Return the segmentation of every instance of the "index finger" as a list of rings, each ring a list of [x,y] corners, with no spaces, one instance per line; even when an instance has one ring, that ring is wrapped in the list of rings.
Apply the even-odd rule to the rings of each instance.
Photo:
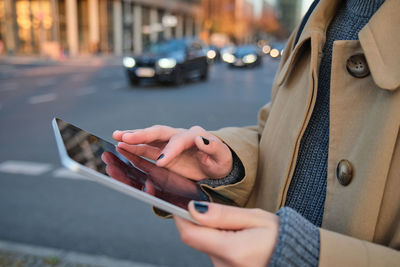
[[[130,144],[148,144],[161,141],[167,141],[174,135],[181,130],[167,126],[160,125],[156,125],[151,127],[143,129],[134,130],[120,131],[115,131],[113,134],[113,138],[117,141],[124,142]]]

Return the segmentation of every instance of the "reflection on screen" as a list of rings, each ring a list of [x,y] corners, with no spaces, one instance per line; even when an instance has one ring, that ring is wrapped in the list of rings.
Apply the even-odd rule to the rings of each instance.
[[[190,200],[201,200],[201,196],[199,188],[195,182],[162,168],[158,167],[147,160],[128,152],[115,147],[116,146],[80,129],[60,119],[56,119],[68,156],[75,161],[83,165],[122,183],[152,195],[182,208],[187,209],[187,205]]]

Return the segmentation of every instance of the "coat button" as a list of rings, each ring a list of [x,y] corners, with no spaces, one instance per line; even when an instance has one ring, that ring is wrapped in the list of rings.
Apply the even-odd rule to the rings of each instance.
[[[350,57],[347,61],[346,67],[348,72],[354,77],[359,78],[363,78],[369,75],[370,71],[365,57],[363,54],[358,54]]]
[[[351,163],[347,160],[341,160],[338,164],[336,172],[338,181],[341,185],[346,186],[350,183],[353,177],[353,169]]]

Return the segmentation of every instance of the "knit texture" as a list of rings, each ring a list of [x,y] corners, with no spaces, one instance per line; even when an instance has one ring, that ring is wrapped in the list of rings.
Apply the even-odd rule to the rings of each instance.
[[[319,256],[319,234],[318,227],[322,225],[327,182],[327,166],[329,142],[329,118],[330,84],[333,42],[337,40],[357,40],[359,31],[385,0],[348,0],[343,2],[338,12],[328,27],[323,52],[318,78],[318,88],[316,102],[311,117],[301,141],[295,169],[289,188],[285,204],[287,207],[279,210],[280,221],[279,238],[270,262],[270,266],[318,266]],[[287,206],[299,212],[299,213],[292,212]],[[309,220],[309,225],[303,220]]]
[[[279,210],[277,214],[280,218],[280,223],[278,241],[273,254],[270,260],[269,267],[287,266],[317,266],[319,259],[319,245],[320,247],[319,231],[317,227],[316,227],[302,216],[292,209],[287,207],[284,207]]]
[[[318,88],[316,102],[311,117],[301,141],[296,165],[292,179],[288,191],[285,205],[292,208],[297,211],[316,226],[321,226],[323,216],[327,182],[327,166],[329,142],[329,118],[330,84],[333,42],[336,40],[358,40],[358,33],[383,2],[383,0],[348,0],[343,2],[335,17],[331,22],[326,34],[326,42],[323,49],[323,55],[319,69],[318,82]]]
[[[208,179],[204,179],[200,181],[199,180],[199,184],[206,184],[214,188],[219,186],[236,183],[243,179],[245,171],[242,163],[236,154],[232,149],[231,151],[233,160],[233,164],[232,169],[228,176],[225,177],[221,179],[211,179],[213,178]]]
[[[279,210],[277,214],[280,218],[279,236],[269,266],[318,266],[320,242],[319,232],[318,228],[322,223],[326,193],[327,179],[327,166],[329,142],[329,118],[330,84],[333,42],[337,40],[357,40],[359,31],[361,30],[384,1],[385,0],[344,0],[336,15],[331,22],[327,30],[323,53],[319,70],[316,102],[310,119],[300,144],[295,170],[287,194],[285,206]],[[233,168],[229,176],[219,181],[219,185],[227,184],[240,181],[245,176],[243,165],[235,154]],[[218,183],[211,183],[212,186]]]

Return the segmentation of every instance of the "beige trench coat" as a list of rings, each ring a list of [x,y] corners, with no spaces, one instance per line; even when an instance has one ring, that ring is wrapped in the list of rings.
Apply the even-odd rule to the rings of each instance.
[[[321,243],[320,252],[320,266],[400,266],[400,64],[400,0],[386,0],[359,34],[359,41],[335,41],[333,48],[330,97],[330,133],[326,199],[322,226],[320,230]],[[300,141],[310,118],[315,102],[318,85],[318,72],[325,40],[325,32],[338,7],[340,0],[321,0],[307,22],[296,45],[294,46],[295,31],[289,40],[273,85],[271,102],[260,110],[258,126],[243,128],[224,128],[214,133],[233,149],[241,160],[245,168],[245,177],[241,182],[213,189],[205,185],[201,186],[215,199],[220,195],[231,199],[239,206],[261,208],[274,213],[285,204],[286,195],[293,173]],[[354,78],[346,69],[347,58],[358,53],[364,53],[372,74],[364,78]],[[353,166],[353,177],[350,185],[344,186],[339,183],[335,172],[341,159],[347,159]]]

